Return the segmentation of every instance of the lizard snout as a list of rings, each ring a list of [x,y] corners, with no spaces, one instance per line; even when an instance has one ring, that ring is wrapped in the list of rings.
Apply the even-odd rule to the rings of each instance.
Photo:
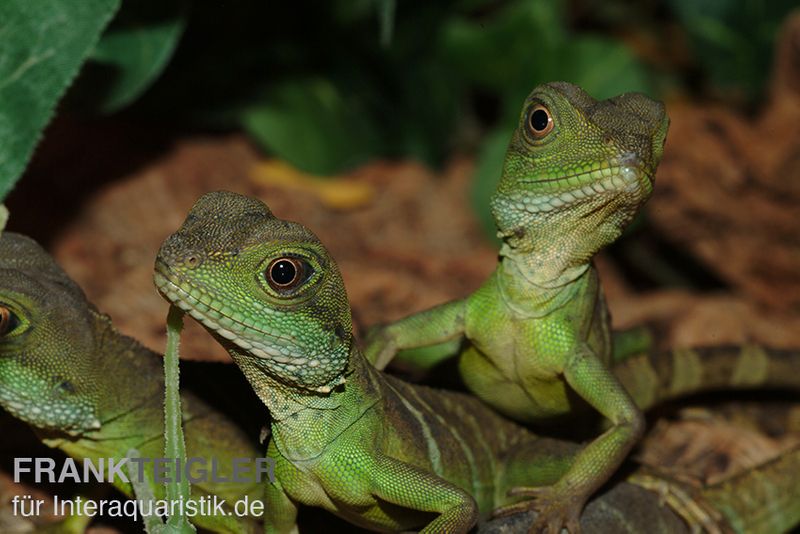
[[[156,262],[156,269],[163,268],[173,271],[179,271],[189,269],[194,269],[200,266],[203,262],[204,255],[198,247],[192,246],[191,239],[185,239],[187,238],[179,232],[170,236],[162,245],[157,255]]]

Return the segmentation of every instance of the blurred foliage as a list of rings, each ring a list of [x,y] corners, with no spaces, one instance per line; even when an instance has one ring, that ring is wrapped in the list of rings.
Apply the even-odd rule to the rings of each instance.
[[[70,105],[102,113],[112,113],[128,105],[141,95],[155,80],[166,66],[172,55],[185,26],[186,6],[184,0],[162,0],[158,2],[152,1],[125,2],[93,50],[77,84],[70,91]]]
[[[304,170],[320,174],[333,174],[376,156],[411,157],[435,165],[441,163],[451,147],[450,132],[465,93],[464,83],[457,83],[457,75],[441,58],[438,35],[456,1],[398,3],[395,11],[387,1],[334,1],[308,2],[308,10],[284,3],[229,2],[222,11],[216,2],[194,3],[187,31],[169,69],[140,107],[160,116],[167,114],[203,124],[226,128],[243,126],[262,147]],[[388,46],[380,42],[391,37]]]
[[[696,60],[715,91],[747,101],[756,98],[762,90],[771,68],[770,59],[776,33],[782,21],[791,10],[800,7],[798,0],[705,0],[701,2],[694,0],[669,0],[669,4],[689,37]]]
[[[3,45],[0,49],[0,202],[5,197],[23,171],[43,130],[53,113],[57,102],[78,72],[80,66],[97,42],[102,31],[119,6],[119,0],[92,0],[51,3],[30,2],[26,0],[5,0],[0,8],[0,33],[3,37]]]
[[[437,167],[455,150],[479,154],[473,199],[481,217],[491,228],[486,201],[497,180],[505,148],[524,97],[536,83],[558,79],[577,83],[598,98],[626,91],[643,91],[656,96],[667,87],[755,102],[761,93],[770,63],[772,41],[780,21],[795,2],[742,0],[440,0],[436,2],[383,0],[310,0],[301,5],[255,1],[127,0],[96,45],[96,35],[118,8],[114,0],[66,1],[49,11],[39,4],[12,0],[0,6],[0,25],[14,20],[9,46],[0,53],[0,92],[0,142],[0,167],[0,194],[18,177],[54,105],[82,61],[87,62],[66,103],[67,109],[109,114],[122,109],[138,118],[151,117],[163,122],[224,129],[243,129],[265,150],[308,172],[329,176],[375,157],[412,158]],[[25,70],[28,58],[38,58],[38,47],[53,53],[34,82],[35,69]],[[32,83],[41,89],[42,101],[34,106],[27,101]],[[79,24],[64,23],[81,15]]]
[[[359,106],[361,102],[340,91],[328,79],[308,77],[277,83],[267,92],[266,102],[260,102],[244,110],[242,117],[244,127],[258,140],[285,159],[300,167],[319,174],[344,168],[366,160],[382,150],[378,142],[380,133]]]
[[[172,65],[143,106],[149,106],[161,115],[166,111],[225,127],[240,124],[266,149],[306,171],[330,175],[376,156],[415,158],[436,167],[457,147],[471,149],[482,132],[469,126],[491,122],[507,126],[514,122],[520,102],[534,84],[551,79],[570,79],[602,97],[624,90],[648,90],[646,72],[623,43],[597,35],[576,35],[567,28],[563,2],[551,0],[405,2],[339,1],[314,3],[314,18],[292,6],[239,3],[220,12],[214,3],[195,4],[184,41]],[[473,104],[476,91],[488,96],[484,109]],[[390,33],[384,28],[392,19],[394,28],[389,45],[380,46]]]

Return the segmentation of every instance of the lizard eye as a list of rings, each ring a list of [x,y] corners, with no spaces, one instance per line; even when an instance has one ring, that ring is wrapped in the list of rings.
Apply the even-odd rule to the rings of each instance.
[[[20,322],[18,318],[9,308],[0,305],[0,336],[4,336],[16,329]]]
[[[298,258],[288,257],[284,257],[273,260],[266,269],[265,276],[267,281],[272,288],[277,291],[283,291],[295,288],[303,282],[308,279],[311,273],[311,268],[306,262]]]
[[[554,124],[551,114],[546,107],[540,104],[537,104],[531,108],[528,114],[526,123],[529,134],[535,139],[541,139],[553,130]]]

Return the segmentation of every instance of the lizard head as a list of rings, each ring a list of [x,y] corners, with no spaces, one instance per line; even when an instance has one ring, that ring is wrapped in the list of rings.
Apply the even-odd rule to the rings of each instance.
[[[212,192],[201,197],[192,208],[182,226],[162,244],[156,260],[154,281],[163,296],[197,320],[223,344],[238,363],[244,359],[275,379],[294,388],[325,393],[343,381],[352,343],[352,326],[349,306],[338,268],[316,236],[300,224],[276,218],[265,204],[258,200],[229,192]]]
[[[96,412],[97,393],[94,387],[95,323],[97,312],[91,309],[81,290],[37,243],[22,235],[4,232],[0,236],[0,405],[16,417],[38,428],[78,434],[99,428]]]
[[[656,168],[661,157],[669,123],[663,104],[638,93],[629,93],[605,100],[596,100],[574,85],[562,81],[537,86],[526,100],[507,152],[501,179],[491,202],[493,215],[502,238],[512,247],[534,247],[558,235],[560,243],[573,247],[572,253],[584,259],[615,240],[652,192]]]

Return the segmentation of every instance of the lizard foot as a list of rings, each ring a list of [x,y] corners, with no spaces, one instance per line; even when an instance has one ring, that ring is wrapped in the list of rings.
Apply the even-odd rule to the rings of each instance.
[[[552,486],[538,488],[532,487],[514,487],[507,494],[512,497],[527,497],[531,499],[497,508],[493,513],[493,517],[502,517],[521,512],[528,511],[536,511],[536,518],[529,531],[530,534],[559,534],[565,527],[570,534],[580,534],[580,516],[585,500],[576,495],[566,496],[552,487]]]

